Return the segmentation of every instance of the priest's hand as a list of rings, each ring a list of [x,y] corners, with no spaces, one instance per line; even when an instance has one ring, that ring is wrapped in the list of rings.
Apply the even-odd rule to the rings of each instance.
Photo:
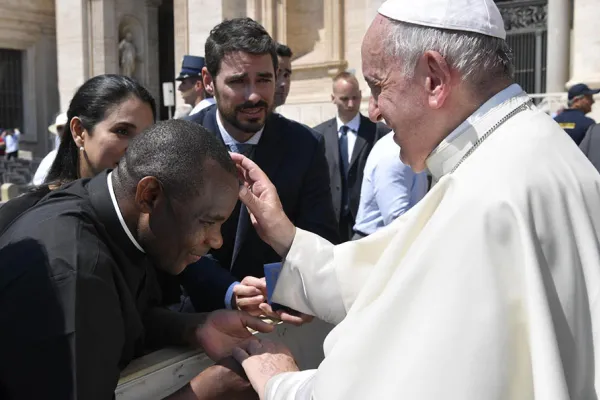
[[[219,310],[209,314],[204,324],[197,327],[194,332],[193,342],[203,349],[208,356],[215,361],[221,359],[230,355],[233,348],[249,340],[256,340],[248,328],[261,332],[271,332],[275,327],[265,322],[242,311],[224,310]]]
[[[265,391],[267,382],[274,376],[286,372],[295,372],[299,370],[291,353],[287,347],[280,343],[273,342],[269,340],[247,342],[244,346],[235,348],[232,353],[233,357],[242,365],[251,384],[258,394],[261,400],[265,398]]]
[[[254,162],[240,154],[230,153],[231,157],[237,165],[240,176],[244,183],[240,189],[239,198],[248,208],[254,226],[261,239],[271,246],[280,256],[285,257],[291,247],[295,234],[295,228],[284,212],[275,187],[266,175]]]
[[[233,357],[228,357],[205,369],[199,374],[191,380],[191,382],[172,395],[168,396],[165,400],[220,400],[224,399],[233,400],[257,400],[258,396],[248,380],[246,375],[240,364]]]

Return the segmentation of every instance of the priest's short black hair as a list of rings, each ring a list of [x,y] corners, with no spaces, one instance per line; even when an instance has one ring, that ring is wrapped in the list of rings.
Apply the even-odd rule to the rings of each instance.
[[[134,190],[141,179],[148,176],[152,176],[158,179],[169,196],[175,198],[184,199],[199,192],[202,188],[205,161],[213,160],[227,172],[237,177],[237,169],[224,144],[217,139],[215,135],[199,124],[189,121],[173,119],[156,123],[134,138],[130,143],[116,170],[115,191]]]

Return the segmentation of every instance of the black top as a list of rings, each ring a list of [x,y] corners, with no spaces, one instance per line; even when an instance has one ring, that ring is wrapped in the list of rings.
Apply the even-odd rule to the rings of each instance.
[[[35,205],[45,196],[51,192],[47,185],[46,186],[42,186],[32,191],[26,193],[20,196],[10,200],[0,207],[0,234],[5,231],[7,227],[23,213]]]
[[[145,348],[169,344],[181,344],[182,332],[190,317],[155,307],[160,300],[154,270],[145,254],[136,248],[120,224],[108,191],[107,171],[90,180],[79,180],[52,192],[35,206],[21,215],[0,237],[0,399],[108,399],[113,398],[120,372],[134,357],[142,355]]]

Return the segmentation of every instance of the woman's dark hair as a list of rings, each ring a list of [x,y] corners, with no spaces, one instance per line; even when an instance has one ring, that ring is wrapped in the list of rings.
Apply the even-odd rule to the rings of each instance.
[[[45,180],[44,184],[61,185],[70,182],[79,178],[79,149],[74,141],[70,127],[71,121],[74,117],[78,117],[83,127],[92,135],[95,126],[103,120],[112,109],[128,99],[134,97],[149,105],[156,121],[156,104],[154,99],[147,89],[129,77],[119,75],[107,74],[94,77],[85,82],[77,91],[71,100],[67,114],[68,120],[62,133],[60,145],[55,159]]]

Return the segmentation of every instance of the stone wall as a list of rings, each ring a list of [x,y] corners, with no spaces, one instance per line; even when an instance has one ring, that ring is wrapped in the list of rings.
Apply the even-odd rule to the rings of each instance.
[[[322,9],[311,3],[315,8],[312,13],[324,12],[324,19],[314,18],[312,29],[319,30],[319,42],[314,45],[315,51],[308,54],[299,54],[300,58],[294,59],[291,89],[286,104],[277,110],[287,117],[297,120],[310,126],[314,126],[337,115],[335,107],[331,102],[332,78],[340,70],[349,70],[357,76],[363,97],[361,111],[366,115],[370,93],[368,86],[362,77],[361,54],[361,46],[363,38],[377,11],[383,0],[332,0],[322,2]],[[295,19],[294,8],[288,7],[288,19]],[[325,56],[318,51],[323,48],[328,48],[329,56]],[[334,54],[336,48],[340,51],[339,55]],[[321,28],[321,21],[325,22]]]

